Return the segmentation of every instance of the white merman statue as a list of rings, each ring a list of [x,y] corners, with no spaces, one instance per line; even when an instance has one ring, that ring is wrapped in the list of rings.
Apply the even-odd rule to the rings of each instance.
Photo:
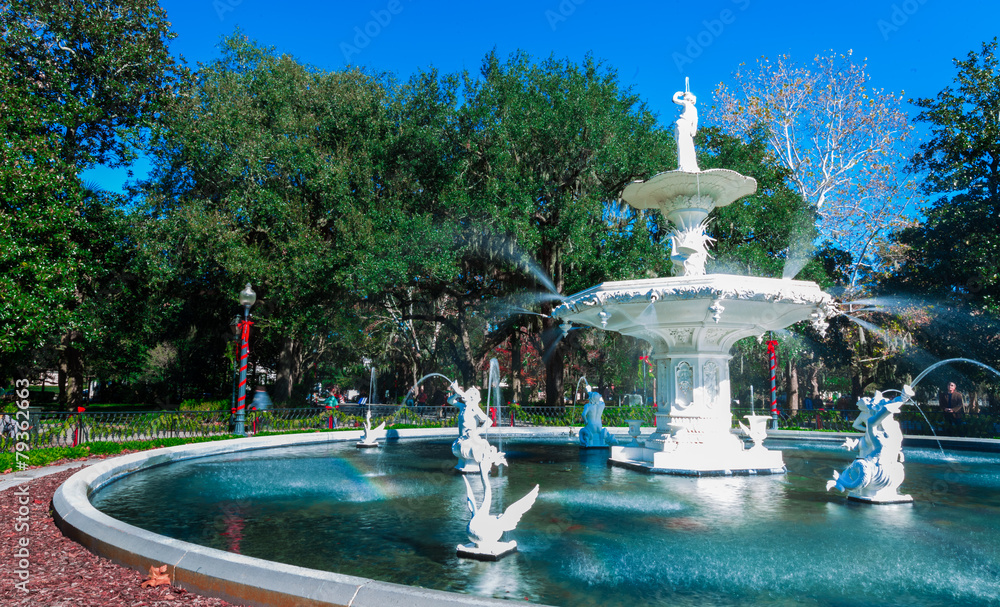
[[[678,148],[678,170],[688,172],[699,172],[694,143],[694,138],[698,129],[698,115],[696,106],[696,96],[686,90],[676,92],[673,97],[673,102],[683,107],[682,113],[675,122],[675,136]]]
[[[597,392],[587,385],[588,400],[584,407],[582,415],[586,423],[579,433],[579,439],[582,447],[605,447],[616,444],[616,439],[603,425],[602,417],[605,406],[604,398]]]
[[[453,393],[447,400],[449,405],[459,407],[458,424],[459,437],[452,443],[452,452],[460,460],[454,469],[467,473],[479,472],[479,462],[483,461],[487,454],[496,453],[497,449],[481,436],[481,432],[492,425],[492,421],[483,411],[479,405],[481,401],[480,391],[474,387],[464,390],[454,382],[451,386]]]
[[[377,440],[383,436],[384,436],[385,421],[375,428],[371,428],[371,410],[367,408],[364,423],[364,434],[362,439],[356,445],[360,447],[373,447],[378,445]]]
[[[483,501],[478,505],[467,477],[462,477],[467,489],[467,504],[473,516],[467,526],[468,536],[472,543],[458,546],[459,555],[493,560],[516,549],[516,541],[500,542],[503,532],[514,530],[523,515],[533,506],[539,491],[537,483],[528,494],[512,504],[500,515],[491,515],[492,493],[489,477],[489,473],[494,465],[508,465],[503,454],[494,449],[485,454],[485,458],[478,464],[484,492]]]
[[[909,386],[904,386],[903,394],[892,400],[887,399],[877,390],[873,398],[861,398],[857,404],[860,412],[852,427],[865,432],[861,440],[848,438],[843,445],[849,449],[858,449],[858,457],[841,473],[834,472],[834,479],[827,482],[827,490],[834,489],[848,492],[848,498],[876,503],[911,502],[913,497],[897,493],[904,479],[904,457],[901,449],[903,437],[898,421],[892,416],[915,394]]]

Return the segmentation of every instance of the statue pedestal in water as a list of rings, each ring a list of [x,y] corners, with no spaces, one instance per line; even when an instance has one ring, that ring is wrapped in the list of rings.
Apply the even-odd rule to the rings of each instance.
[[[700,171],[689,157],[676,171],[663,172],[646,181],[633,182],[622,191],[625,202],[638,209],[659,209],[673,225],[671,257],[677,277],[603,283],[571,296],[552,312],[554,317],[582,325],[620,332],[650,342],[657,381],[656,431],[639,446],[632,444],[611,448],[611,463],[662,473],[685,475],[763,474],[785,472],[781,453],[769,451],[760,444],[749,449],[732,433],[731,392],[729,373],[730,349],[737,340],[786,327],[810,319],[821,332],[825,330],[827,316],[834,314],[832,298],[812,282],[734,275],[707,275],[705,269],[711,239],[705,232],[709,213],[716,207],[725,206],[756,191],[756,180],[722,168]],[[692,156],[694,128],[678,129],[679,157]],[[694,97],[685,93],[685,115],[693,109]],[[696,116],[682,117],[685,126],[697,125]]]

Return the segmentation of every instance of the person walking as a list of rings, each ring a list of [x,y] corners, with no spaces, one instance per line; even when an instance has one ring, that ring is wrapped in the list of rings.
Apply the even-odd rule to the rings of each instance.
[[[944,391],[939,394],[939,405],[944,417],[946,427],[953,431],[961,423],[965,407],[964,399],[962,393],[957,391],[955,382],[950,382]]]
[[[273,404],[264,386],[259,384],[255,389],[251,405],[251,410],[254,414],[252,426],[252,430],[254,434],[262,430],[262,427],[267,418],[258,416],[257,413],[269,411]]]

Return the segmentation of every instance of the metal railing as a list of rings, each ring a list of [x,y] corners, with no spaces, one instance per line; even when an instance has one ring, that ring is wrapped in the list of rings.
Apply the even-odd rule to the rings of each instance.
[[[235,431],[229,410],[219,411],[159,411],[74,413],[30,411],[26,441],[31,448],[76,446],[96,441],[123,442],[155,439],[224,436]],[[449,406],[413,406],[344,404],[335,409],[317,408],[278,408],[266,411],[252,411],[247,415],[246,428],[250,434],[361,428],[366,410],[370,410],[372,426],[385,422],[387,428],[422,427],[453,427],[457,425],[458,408]],[[967,413],[957,422],[949,422],[936,407],[923,407],[924,414],[911,406],[896,415],[904,434],[1000,438],[1000,416],[996,413]],[[505,405],[486,410],[496,426],[509,427],[580,426],[584,424],[582,403],[560,407]],[[800,410],[794,412],[778,411],[777,429],[850,432],[858,410]],[[651,405],[606,406],[603,417],[604,426],[625,427],[627,419],[640,419],[647,428],[654,425],[655,410]],[[734,430],[750,409],[732,408]],[[0,438],[0,450],[11,450],[15,437],[5,435]]]
[[[905,406],[901,412],[895,415],[903,433],[909,435],[931,435],[955,437],[992,438],[1000,438],[1000,413],[989,411],[964,413],[957,421],[948,421],[936,405],[922,405],[919,409],[912,406]],[[808,430],[838,432],[856,432],[852,425],[858,414],[857,408],[848,410],[820,409],[799,409],[795,411],[780,410],[777,416],[777,428],[785,430]],[[734,428],[737,421],[742,421],[743,416],[750,413],[749,409],[733,408]],[[756,414],[768,414],[757,409]],[[769,423],[768,428],[774,427]]]

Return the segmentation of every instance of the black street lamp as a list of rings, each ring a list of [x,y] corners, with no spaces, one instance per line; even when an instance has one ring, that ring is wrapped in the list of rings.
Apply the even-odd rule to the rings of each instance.
[[[239,302],[244,308],[243,319],[239,327],[240,331],[241,345],[240,357],[238,361],[239,371],[238,395],[235,408],[235,435],[246,436],[244,425],[246,410],[246,377],[248,353],[248,343],[250,322],[248,318],[250,307],[256,302],[256,295],[249,282],[246,287],[239,295]]]

